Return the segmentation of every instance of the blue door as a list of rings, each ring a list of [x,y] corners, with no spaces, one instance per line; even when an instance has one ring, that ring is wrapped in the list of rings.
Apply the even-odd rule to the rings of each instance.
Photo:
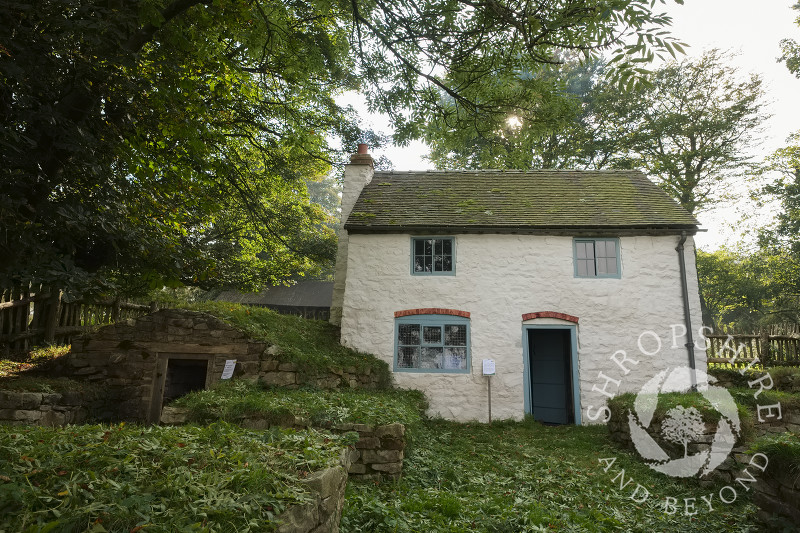
[[[571,360],[572,351],[570,330],[565,329],[529,329],[528,334],[528,346],[531,411],[535,420],[550,424],[563,424],[574,423],[574,415]]]

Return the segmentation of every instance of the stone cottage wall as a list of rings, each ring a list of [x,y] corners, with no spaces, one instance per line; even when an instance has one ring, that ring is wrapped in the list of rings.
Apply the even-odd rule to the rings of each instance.
[[[429,414],[461,421],[488,421],[488,384],[481,370],[482,359],[494,359],[497,373],[491,378],[492,416],[496,419],[521,419],[525,414],[525,373],[523,325],[575,324],[547,318],[524,319],[543,310],[577,317],[577,343],[580,401],[582,423],[602,422],[602,408],[610,396],[640,389],[643,384],[661,370],[688,365],[686,338],[681,329],[685,322],[677,251],[678,236],[619,236],[621,278],[576,278],[572,236],[461,234],[455,236],[455,274],[432,276],[412,275],[410,265],[411,234],[350,234],[341,333],[342,344],[358,350],[376,354],[393,367],[395,344],[395,313],[410,309],[443,308],[469,314],[471,365],[467,374],[394,371],[395,385],[424,391],[430,403]],[[692,237],[686,241],[685,257],[692,319],[695,329],[702,325]],[[621,349],[638,364],[627,363],[628,374],[610,358]],[[695,330],[697,369],[707,368],[704,347]]]

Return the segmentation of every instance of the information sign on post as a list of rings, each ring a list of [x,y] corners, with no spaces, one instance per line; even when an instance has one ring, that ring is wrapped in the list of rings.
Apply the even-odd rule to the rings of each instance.
[[[492,359],[482,359],[482,365],[483,375],[487,377],[488,397],[488,413],[489,425],[492,421],[491,406],[491,377],[495,375],[496,371],[495,365],[495,361]]]

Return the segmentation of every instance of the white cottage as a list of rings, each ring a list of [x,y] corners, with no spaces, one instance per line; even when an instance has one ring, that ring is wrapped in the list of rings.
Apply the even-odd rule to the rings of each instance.
[[[375,172],[364,144],[346,168],[342,204],[342,220],[331,321],[341,326],[341,343],[352,348],[378,355],[392,367],[396,386],[423,390],[430,400],[430,414],[461,421],[495,419],[520,419],[527,413],[544,422],[582,424],[605,421],[605,400],[621,392],[636,391],[659,371],[684,366],[706,369],[695,261],[693,237],[699,222],[638,171],[467,171]],[[483,376],[483,359],[495,361],[495,376]]]

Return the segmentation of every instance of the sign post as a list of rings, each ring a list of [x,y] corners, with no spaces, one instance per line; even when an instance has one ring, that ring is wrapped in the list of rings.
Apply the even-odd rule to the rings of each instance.
[[[482,363],[483,375],[487,377],[488,393],[488,413],[489,425],[492,421],[491,400],[491,377],[495,375],[496,371],[495,365],[495,361],[492,359],[483,359]]]

